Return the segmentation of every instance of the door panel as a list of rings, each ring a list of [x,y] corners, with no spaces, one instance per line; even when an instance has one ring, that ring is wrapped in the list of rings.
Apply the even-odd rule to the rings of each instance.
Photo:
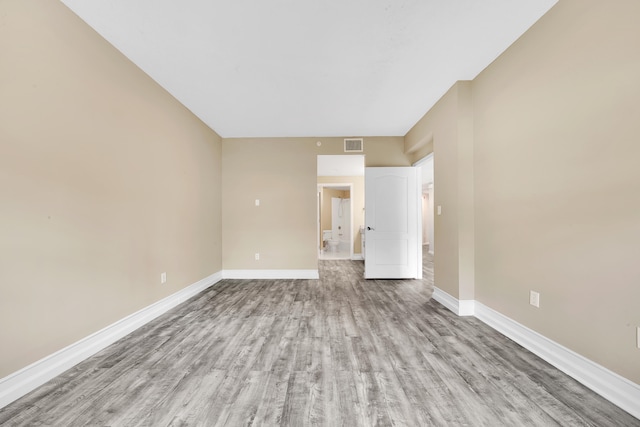
[[[417,169],[412,167],[392,167],[388,168],[365,168],[365,221],[366,227],[365,278],[419,278],[418,269],[422,267],[418,261],[419,243],[418,234],[421,215],[418,190],[419,190]]]
[[[377,204],[373,214],[377,232],[408,232],[408,216],[406,211],[397,207],[407,206],[407,193],[408,179],[405,177],[400,177],[392,175],[377,176],[373,182],[375,190],[375,200],[380,200],[384,202]]]

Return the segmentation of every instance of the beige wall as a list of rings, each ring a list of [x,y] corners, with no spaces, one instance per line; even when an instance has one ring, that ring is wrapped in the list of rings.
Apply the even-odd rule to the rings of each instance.
[[[400,136],[393,136],[389,137],[364,137],[364,152],[352,154],[365,155],[365,167],[406,166],[411,166],[410,160],[404,150],[404,137]],[[349,155],[344,152],[344,138],[349,138],[350,136],[345,137],[317,138],[291,138],[301,142],[313,149],[314,156],[321,155]],[[317,147],[316,142],[321,141],[321,146]]]
[[[359,228],[364,225],[364,219],[365,215],[364,208],[364,176],[320,176],[316,179],[319,184],[328,183],[326,184],[337,183],[341,183],[352,184],[352,193],[350,194],[352,206],[353,226],[353,250],[354,254],[361,254],[362,252],[361,236]]]
[[[640,132],[640,86],[637,79],[640,74],[640,29],[635,18],[640,15],[639,1],[602,2],[594,0],[563,0],[472,82],[459,82],[405,135],[406,150],[413,162],[433,147],[435,174],[435,205],[442,205],[442,215],[436,217],[435,285],[459,299],[474,299],[635,382],[640,384],[640,350],[636,349],[635,332],[640,323],[640,272],[637,257],[640,238],[640,177],[638,136]],[[529,290],[541,292],[541,308],[529,306]],[[602,208],[593,210],[594,200]]]
[[[634,0],[607,2],[592,0],[562,0],[503,55],[473,82],[475,118],[476,299],[640,385],[640,351],[635,346],[635,328],[640,325],[640,270],[638,266],[640,234],[640,147],[637,140],[640,133],[640,29],[637,19],[640,14],[640,2]],[[529,289],[542,293],[539,310],[528,304]]]
[[[280,269],[317,269],[316,230],[317,211],[316,192],[316,160],[305,145],[293,140],[274,140],[249,139],[245,140],[223,140],[222,204],[223,208],[223,270]],[[260,253],[260,260],[255,261],[254,253]],[[255,206],[255,199],[260,199],[260,206]]]
[[[434,216],[434,240],[437,246],[434,257],[434,276],[436,286],[460,300],[472,300],[474,296],[474,244],[473,191],[473,124],[471,82],[458,82],[439,101],[408,133],[405,138],[405,146],[412,162],[419,160],[433,151],[434,157],[434,206],[441,206],[442,214]]]
[[[221,139],[60,3],[46,0],[3,0],[0,5],[0,283],[0,378],[60,349],[221,269]],[[160,272],[167,272],[168,283],[159,284]]]
[[[316,231],[317,227],[317,155],[328,155],[343,154],[343,138],[233,138],[223,140],[222,156],[223,160],[223,269],[228,270],[276,269],[286,270],[317,269]],[[404,137],[364,137],[364,153],[366,166],[410,166],[408,157],[404,153]],[[254,200],[261,199],[261,206],[256,208]],[[255,261],[254,253],[260,253],[260,261]],[[322,141],[321,146],[317,146],[316,141]]]

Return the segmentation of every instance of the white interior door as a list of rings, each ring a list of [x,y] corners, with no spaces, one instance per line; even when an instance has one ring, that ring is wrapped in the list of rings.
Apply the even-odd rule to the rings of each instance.
[[[420,192],[418,168],[410,167],[365,168],[365,240],[366,244],[365,259],[365,278],[421,278],[421,273],[421,249],[419,236],[421,215]]]

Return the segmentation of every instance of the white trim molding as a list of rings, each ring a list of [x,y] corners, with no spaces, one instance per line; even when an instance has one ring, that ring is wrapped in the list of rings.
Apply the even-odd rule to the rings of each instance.
[[[315,270],[310,269],[308,270],[222,270],[222,277],[225,279],[319,279],[319,273],[317,269]]]
[[[458,315],[461,316],[474,316],[475,314],[475,304],[476,304],[475,300],[459,300],[458,304]]]
[[[475,300],[459,300],[442,290],[434,286],[434,291],[432,297],[434,299],[459,316],[473,316],[475,309]]]
[[[527,349],[592,390],[640,420],[640,386],[573,351],[553,341],[496,311],[476,301],[475,306],[475,317]]]
[[[0,380],[0,408],[2,408],[105,348],[120,339],[218,282],[222,279],[222,275],[219,271],[185,288],[86,337]]]
[[[640,386],[596,363],[534,331],[475,300],[459,300],[447,293],[436,287],[432,297],[448,309],[459,316],[473,315],[481,321],[533,353],[635,417],[640,419]]]

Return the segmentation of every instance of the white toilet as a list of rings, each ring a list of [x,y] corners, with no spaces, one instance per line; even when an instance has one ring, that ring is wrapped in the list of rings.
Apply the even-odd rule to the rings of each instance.
[[[323,241],[324,247],[326,247],[327,248],[329,252],[336,252],[339,244],[339,240],[333,238],[333,235],[332,230],[323,230]]]

